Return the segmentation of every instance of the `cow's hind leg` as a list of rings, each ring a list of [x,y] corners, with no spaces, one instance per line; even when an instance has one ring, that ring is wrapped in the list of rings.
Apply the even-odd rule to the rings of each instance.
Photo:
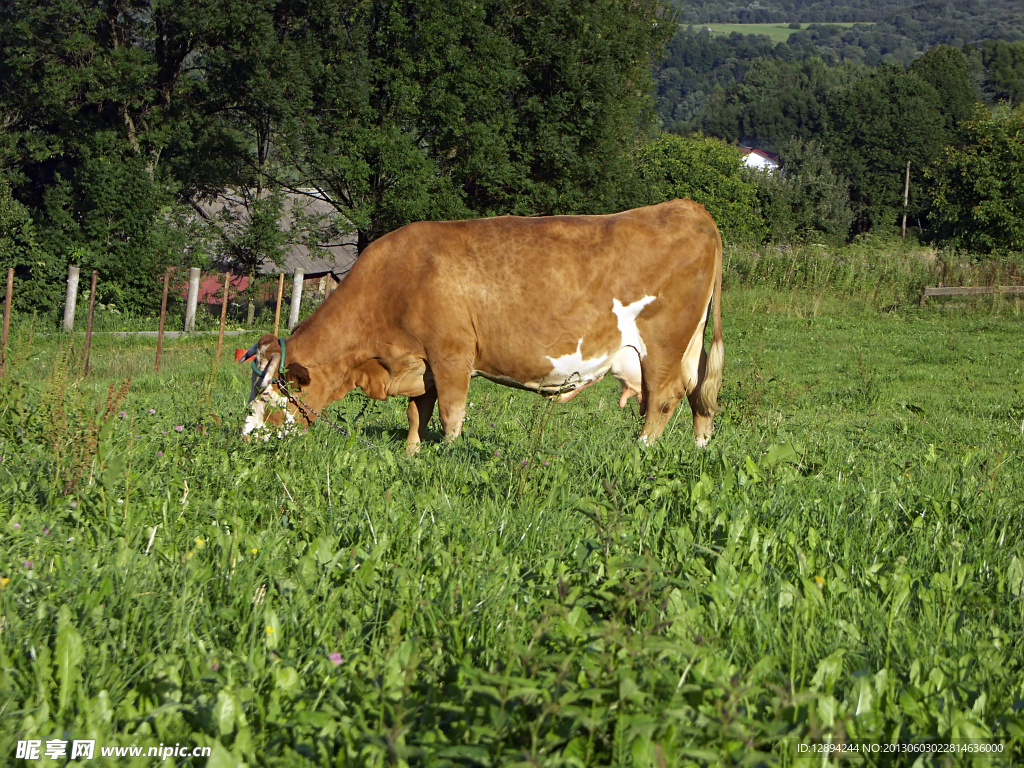
[[[421,441],[426,438],[427,427],[434,410],[434,406],[437,401],[437,390],[431,385],[421,396],[410,397],[408,409],[409,429],[407,440],[407,453],[411,455],[418,452]]]
[[[687,395],[693,416],[694,438],[696,447],[702,448],[708,445],[714,429],[714,416],[718,409],[717,396],[721,387],[724,353],[721,339],[712,343],[710,353],[704,349],[704,333],[705,323],[701,321],[694,334],[682,359],[682,373]]]
[[[695,385],[687,394],[693,416],[693,424],[695,445],[699,448],[707,447],[714,429],[713,421],[715,413],[713,409],[709,407],[706,396],[702,391],[706,378],[707,360],[707,355],[702,346],[700,350],[697,378]]]

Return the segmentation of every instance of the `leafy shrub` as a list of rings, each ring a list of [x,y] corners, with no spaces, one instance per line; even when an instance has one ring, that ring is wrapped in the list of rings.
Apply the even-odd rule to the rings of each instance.
[[[741,157],[736,148],[721,140],[697,134],[686,137],[670,134],[663,134],[642,150],[639,165],[640,174],[646,185],[647,203],[655,203],[677,198],[689,198],[705,206],[716,221],[724,238],[736,241],[757,242],[763,237],[764,227],[757,212],[757,188],[745,175]]]
[[[42,297],[49,297],[51,286],[62,279],[59,268],[54,268],[50,260],[37,241],[35,228],[28,209],[14,198],[8,178],[0,171],[0,269],[5,279],[7,268],[16,267],[16,279],[12,305],[18,310],[34,309],[45,305]],[[25,280],[31,274],[36,275],[36,280]]]
[[[996,251],[1024,251],[1024,106],[1019,106],[1011,112],[997,111],[994,115],[980,106],[973,120],[964,127],[965,143],[960,146],[947,148],[929,175],[934,183],[931,210],[934,236],[940,241],[961,249],[985,253]]]

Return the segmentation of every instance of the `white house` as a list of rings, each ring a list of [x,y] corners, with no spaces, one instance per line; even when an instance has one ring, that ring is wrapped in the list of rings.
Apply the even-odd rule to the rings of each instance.
[[[740,146],[739,149],[743,157],[744,166],[756,168],[769,172],[775,171],[779,168],[778,155],[774,153],[751,147]]]

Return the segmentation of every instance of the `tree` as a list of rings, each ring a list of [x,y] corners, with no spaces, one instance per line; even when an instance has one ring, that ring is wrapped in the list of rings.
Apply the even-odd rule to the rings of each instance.
[[[992,99],[1007,101],[1011,106],[1024,101],[1024,41],[988,40],[982,46],[982,63],[985,71],[984,87]]]
[[[51,262],[40,248],[36,240],[33,224],[28,209],[13,197],[8,174],[0,167],[0,270],[5,276],[8,268],[15,267],[18,284],[14,292],[14,306],[21,310],[40,305],[40,299],[49,296],[48,286],[62,278],[51,270],[41,275],[44,279],[26,283],[24,279],[27,271],[25,265],[35,265],[38,274],[44,272],[43,268]]]
[[[953,128],[970,119],[974,113],[978,97],[971,79],[970,71],[966,56],[960,51],[947,45],[940,45],[930,50],[914,62],[909,70],[935,89],[940,101],[940,111],[947,125]]]
[[[1024,251],[1024,104],[1011,111],[1001,110],[994,115],[984,107],[977,107],[973,120],[964,127],[964,142],[960,147],[947,147],[930,175],[933,185],[930,219],[933,223],[933,235],[941,242],[979,253],[998,251]]]
[[[757,187],[758,197],[768,231],[768,239],[779,243],[812,242],[840,245],[847,238],[853,219],[849,201],[848,182],[834,171],[819,142],[793,139],[784,146],[780,154],[781,172],[768,173],[752,169],[748,170],[748,176]]]
[[[323,41],[313,86],[313,108],[301,118],[302,144],[289,159],[297,173],[294,188],[312,187],[351,223],[360,250],[381,235],[412,220],[509,213],[603,212],[627,206],[637,192],[631,157],[649,111],[650,59],[670,35],[671,23],[656,0],[527,1],[520,3],[428,0],[417,4],[415,14],[399,0],[352,4],[339,0],[321,0],[325,5],[309,16]]]
[[[895,65],[882,65],[868,77],[862,78],[834,94],[829,105],[829,129],[826,135],[826,149],[833,167],[850,180],[850,195],[856,217],[855,228],[861,231],[895,226],[897,217],[902,211],[906,163],[911,162],[913,177],[920,182],[923,171],[942,150],[948,135],[940,98],[934,88],[915,74]],[[911,199],[911,213],[923,211],[924,195],[914,194]]]
[[[639,165],[640,173],[647,188],[647,203],[651,204],[677,198],[689,198],[705,206],[718,225],[724,237],[733,240],[752,242],[760,241],[764,233],[764,226],[758,214],[756,185],[745,175],[741,156],[737,149],[721,140],[697,134],[687,137],[663,133],[641,151]]]
[[[9,121],[10,148],[18,168],[14,186],[15,196],[30,210],[43,257],[18,262],[19,272],[56,296],[69,261],[86,254],[91,262],[80,266],[100,270],[105,299],[138,311],[151,311],[158,302],[152,285],[164,265],[178,260],[187,249],[176,226],[182,214],[175,198],[177,185],[163,162],[206,130],[196,108],[206,90],[201,78],[194,77],[194,57],[204,38],[197,30],[211,21],[201,16],[202,4],[185,0],[154,2],[147,0],[59,0],[42,4],[21,0],[12,0],[0,6],[0,90],[4,113],[14,116]],[[52,296],[38,296],[38,305],[52,304]]]
[[[53,272],[66,274],[68,263],[99,271],[103,301],[137,313],[151,313],[159,307],[160,295],[155,289],[158,277],[166,265],[180,262],[190,246],[189,231],[183,210],[174,197],[171,184],[147,172],[145,159],[97,151],[94,155],[86,149],[69,170],[68,179],[58,172],[43,193],[43,203],[35,216],[39,241],[48,258],[47,264],[37,263],[28,266],[33,282],[49,282],[50,298],[40,303],[55,305],[63,289],[60,283],[47,279]]]

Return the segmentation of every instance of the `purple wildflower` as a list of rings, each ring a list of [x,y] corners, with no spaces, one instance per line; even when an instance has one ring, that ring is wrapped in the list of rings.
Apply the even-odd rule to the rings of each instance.
[[[126,412],[123,411],[119,413],[119,418],[124,419],[126,416]]]
[[[544,461],[542,462],[543,466],[548,466],[549,464],[549,462],[548,461]]]
[[[496,426],[496,424],[495,423],[491,423],[490,426],[491,428],[495,428]]]
[[[528,464],[528,460],[527,459],[523,459],[522,461],[522,465],[525,466]]]
[[[15,531],[16,530],[20,529],[20,525],[21,524],[16,521],[12,523],[12,527]]]
[[[49,527],[44,527],[43,531],[42,532],[44,536],[50,536],[51,534]]]
[[[156,410],[152,408],[148,410],[150,415],[154,415],[156,414]]]
[[[163,456],[163,452],[161,451],[157,451],[156,455],[157,457],[161,457]]]
[[[500,456],[500,450],[496,450],[494,453],[495,457]]]
[[[182,425],[178,425],[174,427],[175,431],[180,433],[183,432],[184,428]]]
[[[211,663],[210,668],[213,671],[217,671],[221,668],[219,662],[215,661]]]
[[[336,666],[340,665],[344,660],[342,656],[339,652],[332,652],[329,656],[330,661]]]
[[[23,566],[30,571],[33,567],[33,562],[28,560],[27,560],[23,562]]]

